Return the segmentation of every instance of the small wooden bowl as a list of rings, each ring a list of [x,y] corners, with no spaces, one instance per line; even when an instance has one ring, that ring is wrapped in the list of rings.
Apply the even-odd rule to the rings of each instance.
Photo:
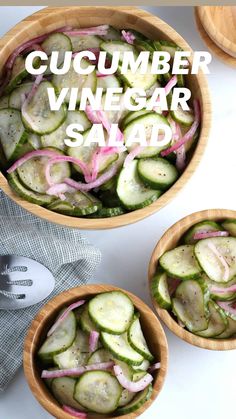
[[[198,6],[197,9],[199,18],[204,28],[208,35],[218,47],[234,58],[236,58],[236,6]]]
[[[62,410],[60,406],[40,377],[40,370],[37,364],[37,351],[45,338],[48,330],[62,308],[69,305],[77,300],[90,298],[97,294],[108,291],[117,290],[120,288],[107,285],[88,285],[71,289],[62,293],[48,302],[37,315],[33,321],[29,329],[25,340],[24,351],[24,372],[29,385],[34,395],[39,402],[50,414],[59,419],[71,419],[72,416]],[[153,383],[153,392],[151,398],[139,409],[135,412],[120,416],[115,416],[129,419],[136,418],[144,412],[152,403],[155,400],[162,388],[167,371],[168,357],[168,348],[165,334],[159,321],[150,308],[142,301],[138,297],[125,290],[123,291],[129,296],[140,313],[140,318],[147,341],[156,360],[161,362],[161,367],[157,373]],[[114,416],[104,416],[93,414],[89,414],[87,419],[104,418],[114,418]]]
[[[183,234],[192,226],[197,223],[204,220],[209,220],[220,221],[227,218],[231,218],[236,219],[236,211],[221,209],[212,209],[197,212],[183,218],[168,229],[158,242],[153,252],[150,260],[148,273],[150,293],[151,293],[151,281],[156,272],[159,258],[161,257],[163,253],[174,248],[178,243]],[[153,304],[160,318],[172,332],[185,341],[191,344],[205,349],[216,350],[227,350],[236,349],[236,338],[223,339],[219,340],[210,338],[205,338],[197,336],[178,325],[178,324],[168,311],[160,307],[151,295]]]
[[[67,25],[83,27],[94,26],[102,24],[109,24],[119,28],[132,28],[141,32],[151,39],[163,39],[173,41],[185,50],[192,50],[185,40],[172,28],[167,24],[158,18],[142,10],[131,7],[76,7],[64,7],[46,8],[26,18],[6,34],[0,41],[0,71],[6,60],[13,50],[23,42],[63,26]],[[142,209],[118,216],[107,219],[94,219],[76,218],[55,213],[44,208],[28,202],[15,195],[9,186],[5,177],[0,172],[0,188],[12,199],[21,206],[35,215],[52,222],[75,228],[86,229],[105,229],[117,227],[130,224],[142,219],[156,212],[166,205],[183,187],[195,171],[202,157],[207,141],[209,133],[211,116],[211,108],[207,82],[204,75],[201,71],[198,75],[190,75],[187,79],[188,87],[194,92],[194,96],[199,98],[201,104],[202,114],[202,119],[200,136],[195,150],[187,168],[175,184],[154,203]]]

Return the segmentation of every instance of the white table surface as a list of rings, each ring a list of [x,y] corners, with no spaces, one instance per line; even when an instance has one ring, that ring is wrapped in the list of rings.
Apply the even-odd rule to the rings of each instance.
[[[184,189],[167,207],[150,217],[133,225],[115,230],[83,233],[93,243],[101,249],[103,257],[101,265],[93,282],[111,283],[134,292],[150,305],[147,284],[147,268],[150,256],[155,244],[165,230],[180,218],[195,211],[210,208],[222,208],[235,209],[236,205],[235,193],[236,143],[235,127],[236,123],[236,71],[230,68],[213,58],[211,73],[208,77],[213,106],[213,124],[208,146],[199,168]],[[165,329],[167,334],[170,355],[168,375],[163,390],[154,404],[142,415],[142,419],[150,419],[154,417],[160,419],[198,419],[232,417],[235,410],[235,376],[236,370],[235,351],[223,352],[216,352],[199,349],[187,344]],[[31,394],[21,369],[5,393],[0,395],[0,419],[47,419],[52,418],[38,403]],[[157,15],[174,27],[189,43],[196,50],[204,50],[204,46],[195,27],[192,7],[147,7],[149,11]],[[0,36],[20,20],[38,9],[34,7],[0,7]]]

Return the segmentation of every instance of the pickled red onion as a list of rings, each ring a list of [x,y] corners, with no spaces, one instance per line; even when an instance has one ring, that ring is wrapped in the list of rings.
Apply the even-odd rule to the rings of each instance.
[[[41,378],[46,378],[44,379],[53,378],[58,378],[66,376],[79,376],[86,372],[86,371],[101,370],[107,370],[111,369],[114,365],[114,361],[107,361],[109,362],[91,364],[86,366],[82,366],[74,368],[67,369],[53,370],[43,370],[41,376]]]
[[[121,367],[118,365],[114,365],[113,369],[116,377],[119,382],[123,388],[124,388],[131,392],[138,392],[143,390],[153,381],[153,377],[152,375],[148,373],[142,378],[138,381],[137,382],[133,382],[127,379],[124,374]]]
[[[193,237],[194,240],[199,240],[214,237],[225,237],[229,236],[229,232],[227,231],[203,231],[194,234]]]
[[[74,303],[67,307],[66,309],[59,317],[50,329],[47,334],[48,337],[51,336],[58,327],[66,318],[71,311],[79,307],[85,303],[85,300],[81,300],[79,301]]]
[[[76,409],[69,407],[71,406],[63,405],[62,408],[65,412],[70,414],[72,416],[80,418],[85,419],[87,418],[87,414]]]

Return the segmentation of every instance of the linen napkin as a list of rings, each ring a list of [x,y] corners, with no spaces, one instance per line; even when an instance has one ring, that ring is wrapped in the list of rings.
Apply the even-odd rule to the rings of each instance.
[[[19,310],[9,311],[0,310],[0,391],[4,391],[11,380],[22,363],[23,347],[24,338],[31,321],[39,310],[47,301],[57,294],[69,288],[85,284],[92,278],[95,270],[100,262],[101,256],[100,251],[93,246],[84,238],[78,230],[61,227],[40,219],[30,214],[16,204],[0,190],[0,255],[9,254],[19,255],[29,257],[38,261],[48,268],[53,273],[56,282],[54,291],[42,302],[28,308]]]

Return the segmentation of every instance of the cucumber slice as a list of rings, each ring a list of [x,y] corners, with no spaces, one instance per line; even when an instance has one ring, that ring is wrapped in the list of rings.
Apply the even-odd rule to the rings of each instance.
[[[88,371],[81,376],[78,381],[76,385],[75,390],[74,397],[76,401],[89,410],[97,413],[106,414],[114,412],[117,407],[121,395],[122,389],[117,379],[108,372],[104,371]]]
[[[168,288],[167,278],[167,274],[161,271],[156,274],[152,280],[152,283],[151,287],[152,291],[152,295],[159,305],[161,307],[167,310],[171,308],[171,300]]]
[[[5,93],[9,94],[26,76],[27,78],[28,73],[25,67],[25,59],[20,55],[16,57],[12,70],[11,74],[11,78],[5,90]]]
[[[199,240],[195,240],[193,236],[197,233],[204,232],[211,232],[218,231],[222,230],[222,229],[221,225],[213,221],[204,220],[204,221],[197,223],[186,232],[183,237],[183,242],[186,244],[194,244]]]
[[[236,220],[232,219],[229,219],[225,220],[222,224],[223,229],[224,229],[229,232],[230,235],[234,237],[236,237]]]
[[[105,89],[103,90],[104,92],[108,89],[106,88],[117,88],[121,87],[121,83],[119,79],[114,75],[107,75],[109,76],[101,77],[97,77],[97,88],[101,88]]]
[[[124,333],[120,335],[113,335],[109,333],[105,332],[101,332],[101,338],[104,345],[116,358],[127,363],[129,365],[141,365],[143,361],[143,356],[133,349],[130,345],[128,341],[127,333]]]
[[[145,402],[149,400],[152,394],[152,386],[151,384],[142,391],[136,394],[136,395],[131,402],[130,402],[126,405],[117,409],[117,414],[122,415],[131,413],[135,411],[141,407]]]
[[[149,349],[145,338],[143,334],[139,318],[136,318],[132,323],[128,331],[128,339],[129,343],[133,349],[139,353],[146,359],[150,361],[152,361],[154,358]]]
[[[60,75],[53,75],[52,81],[55,86],[60,93],[63,88],[69,88],[69,90],[65,98],[65,102],[69,104],[70,96],[70,89],[73,88],[78,88],[77,100],[77,104],[79,104],[83,88],[90,88],[93,93],[94,93],[96,89],[97,79],[95,71],[87,75],[80,75],[76,73],[73,67],[73,59],[69,70],[66,74]],[[85,69],[89,66],[86,60],[81,60],[81,68]]]
[[[122,204],[121,203],[115,191],[111,191],[107,190],[108,191],[103,191],[99,193],[99,199],[102,201],[103,205],[109,209],[110,208],[118,207]]]
[[[151,63],[148,63],[147,70],[147,71],[144,75],[141,71],[140,66],[134,74],[131,70],[129,70],[124,74],[121,73],[121,67],[118,67],[118,73],[120,77],[128,87],[132,88],[136,88],[137,87],[146,90],[150,89],[157,80],[157,75],[151,73]]]
[[[47,338],[41,347],[38,352],[38,356],[43,360],[52,360],[53,356],[63,352],[71,346],[76,336],[76,319],[74,313],[71,311],[67,316],[61,323],[57,328],[52,335]]]
[[[147,188],[141,181],[138,176],[137,166],[139,161],[133,160],[128,166],[123,168],[120,173],[118,180],[117,187],[117,194],[124,207],[130,210],[133,210],[145,207],[146,206],[157,200],[161,193],[160,191],[155,190]]]
[[[28,139],[28,143],[32,148],[33,150],[37,150],[44,147],[42,147],[41,137],[36,134],[32,133],[29,133]]]
[[[74,36],[69,36],[72,46],[72,48],[73,52],[84,51],[91,48],[99,48],[101,43],[101,39],[99,37],[92,35],[72,35]]]
[[[105,41],[120,41],[121,37],[121,35],[119,31],[113,27],[111,26],[110,25],[107,31],[106,35],[100,36],[101,39]]]
[[[196,332],[196,334],[202,337],[208,338],[212,337],[216,337],[222,333],[223,333],[226,328],[228,323],[226,317],[221,309],[217,304],[212,301],[209,301],[208,305],[209,315],[210,313],[209,321],[207,329],[200,332]]]
[[[230,311],[226,308],[220,307],[223,312],[226,317],[227,315],[227,318],[231,318],[231,319],[236,321],[236,314]],[[236,301],[231,301],[233,302],[229,302],[229,306],[233,308],[235,308],[235,305]]]
[[[121,124],[123,129],[125,129],[127,125],[131,122],[135,120],[141,116],[147,115],[153,112],[145,109],[143,109],[139,111],[131,111],[126,115]]]
[[[67,150],[67,154],[72,157],[76,158],[82,161],[83,163],[88,164],[91,162],[94,152],[97,148],[97,143],[93,143],[89,146],[83,146],[83,145],[75,147],[68,147]],[[98,173],[100,173],[104,171],[113,163],[118,159],[118,155],[119,154],[116,153],[106,156],[104,155],[99,158],[99,164]],[[73,165],[74,168],[77,172],[82,173],[81,168],[77,165]],[[89,133],[88,131],[83,135],[84,141],[85,141]]]
[[[77,330],[76,336],[74,341],[72,345],[65,351],[61,353],[54,356],[53,359],[54,363],[61,369],[68,369],[86,365],[90,355],[89,350],[89,335],[81,330]]]
[[[186,111],[183,110],[182,107],[178,106],[179,107],[175,110],[172,110],[171,113],[172,118],[177,122],[183,125],[188,127],[192,125],[194,121],[194,115],[192,110]]]
[[[96,331],[98,330],[96,326],[92,320],[91,319],[89,315],[88,309],[88,305],[87,303],[83,310],[80,316],[80,323],[81,329],[85,332],[89,333],[92,331]]]
[[[88,365],[93,364],[99,363],[108,362],[114,359],[111,353],[107,350],[103,348],[99,348],[101,349],[98,349],[94,352],[93,352],[88,361]]]
[[[9,108],[5,109],[0,109],[0,139],[2,148],[5,156],[7,160],[14,160],[18,153],[21,147],[27,140],[28,135],[25,130],[22,121],[20,112],[17,110]]]
[[[232,291],[222,293],[218,293],[214,291],[212,291],[212,287],[223,288],[221,289],[227,288],[231,286],[236,284],[236,277],[235,277],[230,281],[226,283],[217,283],[208,278],[206,275],[203,275],[202,277],[205,282],[210,290],[211,298],[215,300],[227,301],[234,300],[236,297],[236,292]]]
[[[177,51],[181,51],[182,49],[176,44],[170,41],[160,40],[162,41],[159,41],[161,48],[162,51],[170,52],[169,53],[172,59],[174,58],[176,50]]]
[[[89,314],[92,319],[99,328],[104,331],[115,334],[120,334],[126,331],[129,327],[133,317],[134,311],[134,307],[132,302],[128,296],[122,292],[118,291],[108,292],[102,293],[91,299],[89,303]]]
[[[95,213],[90,216],[90,218],[107,218],[122,215],[126,212],[122,207],[116,207],[108,208],[102,207],[102,208],[98,210],[99,211]]]
[[[146,371],[138,370],[134,372],[133,375],[133,381],[136,382],[140,380],[146,375]]]
[[[23,84],[15,88],[11,93],[9,97],[9,107],[16,109],[21,110],[22,104],[22,96],[25,97],[28,95],[32,88],[33,84],[34,83],[28,82],[27,83],[23,83]]]
[[[138,51],[148,51],[152,53],[155,51],[154,46],[149,42],[151,41],[145,40],[141,40],[139,39],[134,41],[134,44]]]
[[[48,206],[48,209],[66,215],[77,217],[88,215],[94,213],[99,209],[101,205],[100,201],[88,193],[78,191],[74,193],[65,193],[66,200],[62,201],[58,199]]]
[[[217,339],[224,339],[232,337],[236,335],[236,320],[234,320],[227,316],[228,325],[227,326],[223,333],[217,336]]]
[[[27,161],[18,168],[17,172],[21,182],[28,188],[35,192],[45,194],[49,187],[45,175],[45,168],[49,159],[48,157],[34,157]],[[70,166],[68,162],[60,162],[62,163],[57,163],[51,167],[51,176],[53,183],[61,183],[65,178],[70,177]],[[57,153],[60,153],[59,149]]]
[[[53,51],[59,51],[57,63],[58,68],[64,61],[66,51],[70,51],[72,50],[72,46],[71,41],[69,37],[62,33],[54,33],[50,35],[46,38],[46,39],[42,44],[42,48],[49,58],[49,63],[50,61],[50,57]],[[49,64],[47,69],[46,74],[50,74],[51,73],[50,68],[50,64]]]
[[[204,271],[210,279],[216,282],[228,282],[233,279],[236,274],[236,238],[230,237],[215,237],[201,240],[195,245],[194,252],[197,259],[200,265]],[[227,263],[229,267],[229,277],[224,281],[224,268],[222,264],[217,257],[209,247],[208,244],[212,243],[216,247],[218,251],[223,257]]]
[[[4,96],[0,97],[0,109],[4,109],[9,107],[9,95]]]
[[[201,269],[194,255],[194,247],[191,245],[182,245],[164,253],[161,257],[159,261],[160,265],[170,276],[184,280],[193,279],[198,278],[201,273]]]
[[[179,285],[176,290],[175,296],[172,300],[172,309],[174,313],[181,322],[186,326],[188,330],[195,333],[201,331],[206,330],[208,326],[208,320],[206,316],[206,311],[204,297],[204,291],[201,286],[200,282],[193,280],[186,280]]]
[[[136,394],[137,393],[130,392],[129,390],[125,389],[123,389],[121,395],[120,400],[119,398],[118,408],[121,407],[125,406],[126,405],[133,399]]]
[[[60,127],[51,133],[47,135],[42,136],[41,140],[42,142],[42,146],[45,147],[54,147],[63,151],[67,148],[66,147],[64,140],[68,137],[66,133],[67,126],[73,123],[82,125],[84,129],[84,131],[88,130],[91,126],[91,124],[87,117],[85,113],[77,110],[74,111],[68,111],[67,114],[66,119]]]
[[[161,190],[166,190],[177,180],[178,176],[178,172],[174,165],[173,165],[166,160],[162,158],[150,158],[146,159],[141,159],[138,163],[138,173],[143,182],[149,186],[154,189]]]
[[[84,407],[79,404],[73,397],[75,389],[76,381],[76,379],[69,377],[59,377],[61,378],[57,378],[53,379],[51,387],[52,392],[57,401],[62,405],[66,405],[79,410],[80,411],[85,411]]]
[[[46,206],[52,203],[55,199],[55,197],[47,195],[48,194],[40,194],[36,192],[34,192],[26,188],[20,181],[18,176],[16,172],[12,172],[14,173],[8,174],[7,179],[10,186],[18,196],[32,203],[43,206]]]
[[[29,103],[25,106],[25,112],[23,116],[23,121],[26,127],[31,131],[37,134],[41,135],[50,133],[58,128],[64,121],[66,117],[66,110],[65,106],[61,106],[58,111],[51,111],[49,102],[47,88],[53,88],[53,84],[47,81],[43,81],[38,87],[35,94]]]
[[[100,46],[101,50],[106,51],[108,56],[112,58],[114,52],[119,52],[120,54],[119,62],[122,63],[124,56],[124,52],[129,51],[133,52],[134,55],[137,56],[137,51],[134,46],[129,44],[125,42],[119,41],[114,41],[112,42],[102,42]]]
[[[133,365],[132,367],[134,371],[135,370],[139,372],[142,371],[146,372],[150,366],[150,362],[148,360],[144,359],[142,363],[138,366]]]
[[[136,118],[127,125],[124,130],[124,139],[126,143],[135,125],[138,124],[144,125],[145,129],[145,136],[147,143],[151,139],[151,135],[153,127],[160,124],[169,125],[167,119],[161,115],[155,112],[150,112],[141,116]],[[138,154],[137,158],[142,158],[151,157],[155,156],[161,152],[161,151],[169,146],[168,144],[164,146],[146,146],[143,151]],[[132,145],[127,147],[129,151],[132,151],[138,144],[133,143]],[[160,129],[159,133],[161,134],[162,132]]]

